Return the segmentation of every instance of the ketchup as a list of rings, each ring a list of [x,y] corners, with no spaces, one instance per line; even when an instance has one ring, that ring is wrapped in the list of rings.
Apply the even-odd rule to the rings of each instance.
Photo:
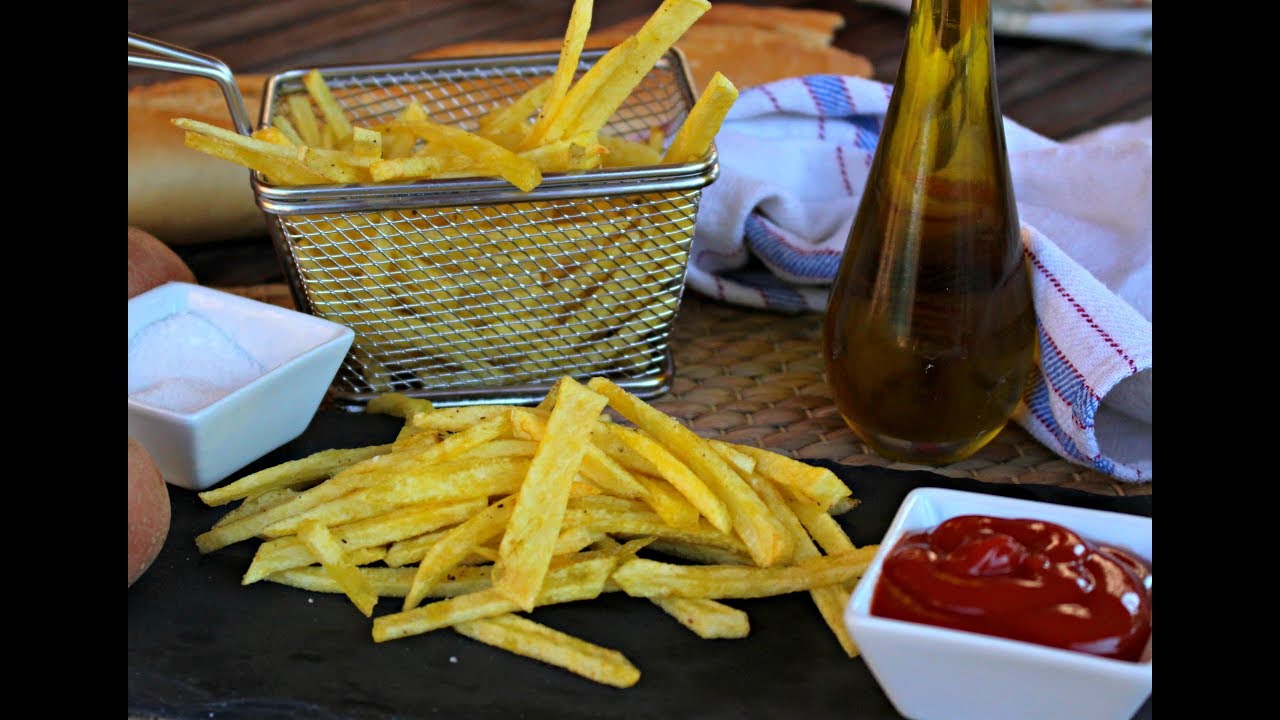
[[[1140,659],[1151,633],[1151,565],[1125,549],[1094,543],[1057,524],[1031,519],[1010,519],[968,515],[951,518],[931,530],[905,535],[885,558],[870,608],[873,615],[992,635],[1132,662]]]

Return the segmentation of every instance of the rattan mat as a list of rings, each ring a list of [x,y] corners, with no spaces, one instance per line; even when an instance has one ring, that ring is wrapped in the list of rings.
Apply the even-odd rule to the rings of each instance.
[[[893,462],[872,453],[846,426],[834,406],[824,376],[820,353],[821,319],[817,314],[784,315],[724,304],[686,292],[671,342],[676,372],[671,392],[651,401],[654,406],[686,423],[702,436],[759,446],[800,458],[822,458],[855,465],[873,465],[901,469],[924,469],[948,476],[969,477],[988,482],[1049,484],[1109,495],[1150,495],[1151,483],[1128,484],[1062,459],[1013,422],[974,457],[951,465],[930,467]],[[285,284],[220,288],[291,308],[294,303]]]

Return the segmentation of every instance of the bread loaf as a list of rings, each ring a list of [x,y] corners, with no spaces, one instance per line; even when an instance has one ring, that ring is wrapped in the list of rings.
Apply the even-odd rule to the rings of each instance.
[[[172,81],[129,89],[128,130],[128,225],[143,229],[172,246],[267,235],[264,216],[255,203],[250,184],[249,169],[184,147],[184,133],[169,123],[173,118],[186,117],[232,128],[231,116],[220,88],[214,81],[195,76]],[[266,77],[262,75],[241,75],[237,81],[252,120],[258,117]]]

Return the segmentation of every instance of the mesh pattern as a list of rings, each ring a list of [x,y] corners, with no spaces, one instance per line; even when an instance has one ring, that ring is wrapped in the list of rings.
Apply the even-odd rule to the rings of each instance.
[[[583,179],[580,196],[524,202],[432,203],[406,208],[399,202],[380,207],[365,197],[349,211],[273,215],[274,233],[292,266],[291,285],[306,311],[351,327],[357,335],[332,388],[339,399],[359,403],[378,393],[394,391],[449,404],[482,392],[486,401],[514,400],[494,388],[547,389],[559,376],[605,375],[644,396],[667,390],[670,365],[668,341],[681,298],[700,190],[659,190],[643,187],[619,187]],[[393,119],[410,100],[417,100],[434,120],[474,131],[481,116],[514,100],[554,72],[555,62],[496,65],[480,61],[439,68],[377,72],[325,72],[326,81],[353,125],[367,126]],[[665,58],[641,83],[601,132],[641,140],[658,127],[669,139],[690,109],[676,69]],[[300,83],[282,83],[267,122],[291,94],[305,92]]]
[[[338,385],[352,393],[448,390],[471,386],[549,383],[561,375],[606,375],[620,379],[653,376],[661,372],[671,326],[680,300],[698,200],[698,191],[528,203],[278,218],[292,248],[301,286],[314,314],[347,325],[357,332],[353,347],[339,372]]]

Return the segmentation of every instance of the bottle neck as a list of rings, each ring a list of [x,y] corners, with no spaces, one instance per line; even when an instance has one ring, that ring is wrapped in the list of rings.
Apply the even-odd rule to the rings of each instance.
[[[988,45],[991,33],[990,0],[913,0],[909,17],[908,37],[918,46],[935,51],[951,52],[958,43],[976,40]]]
[[[959,179],[980,178],[1005,169],[992,166],[1003,163],[1004,141],[994,75],[993,42],[989,0],[913,0],[906,40],[885,123],[882,160],[899,172],[922,173]]]

